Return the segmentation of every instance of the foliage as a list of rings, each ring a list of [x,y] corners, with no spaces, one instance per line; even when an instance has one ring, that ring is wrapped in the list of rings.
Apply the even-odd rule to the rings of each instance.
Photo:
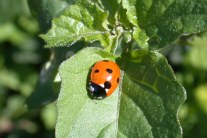
[[[169,44],[173,41],[180,35],[184,33],[191,33],[196,31],[200,32],[206,29],[206,16],[205,12],[207,8],[207,1],[200,1],[198,4],[196,0],[192,1],[187,0],[185,1],[161,1],[157,0],[157,1],[123,0],[122,2],[115,0],[113,7],[117,10],[113,18],[114,22],[107,21],[108,12],[96,5],[100,4],[108,9],[113,5],[109,5],[110,1],[93,2],[94,3],[83,0],[76,4],[69,6],[60,17],[53,20],[53,25],[51,30],[47,34],[42,36],[46,41],[48,47],[61,46],[65,46],[83,38],[88,42],[92,42],[96,40],[100,41],[102,46],[111,49],[118,44],[113,42],[114,37],[118,37],[121,35],[130,34],[130,38],[136,41],[140,47],[148,47],[151,49],[156,49],[161,48]],[[126,15],[125,20],[121,20],[124,10]],[[109,29],[109,26],[112,26],[112,29]]]
[[[207,83],[206,60],[206,56],[207,56],[205,52],[207,48],[206,42],[207,38],[207,32],[202,32],[202,33],[195,35],[188,36],[184,37],[178,41],[177,46],[174,46],[174,47],[169,54],[169,60],[172,64],[176,70],[176,75],[179,81],[183,84],[186,89],[187,93],[187,99],[180,112],[181,126],[182,124],[184,137],[205,137],[207,136],[206,129],[206,122],[207,124],[206,115],[207,117],[206,110],[206,105],[204,105],[206,102],[206,97],[207,91],[206,87]]]
[[[29,112],[25,105],[25,101],[34,89],[41,67],[48,58],[49,54],[48,50],[42,47],[43,42],[37,36],[40,32],[37,20],[31,16],[27,4],[26,0],[20,0],[16,1],[10,0],[6,1],[4,0],[0,0],[0,67],[0,137],[13,137],[17,138],[21,137],[38,137],[42,136],[48,137],[50,133],[54,135],[54,124],[50,124],[53,126],[51,127],[49,129],[45,119],[43,120],[41,116],[42,112],[48,112],[47,107],[34,111]],[[50,122],[55,121],[54,117]],[[54,104],[50,104],[50,106],[54,106]]]
[[[177,123],[177,117],[170,114],[177,113],[177,109],[180,105],[179,101],[184,101],[183,89],[176,81],[171,70],[162,56],[157,53],[137,50],[126,57],[127,61],[125,67],[122,69],[126,72],[123,76],[122,88],[118,91],[122,91],[120,105],[119,104],[119,92],[118,92],[109,98],[99,101],[95,101],[88,98],[87,92],[84,86],[87,86],[87,81],[88,71],[95,62],[105,58],[113,60],[114,57],[106,52],[99,49],[87,48],[76,54],[76,56],[72,57],[61,65],[60,70],[60,75],[62,79],[62,85],[57,107],[58,107],[57,133],[57,137],[98,137],[104,135],[110,135],[110,137],[115,137],[117,130],[119,136],[124,135],[129,137],[144,136],[157,136],[166,135],[174,137],[178,136],[180,130]],[[135,70],[140,70],[140,73],[135,73]],[[174,95],[179,95],[176,101]],[[73,105],[66,108],[65,105]],[[84,58],[88,55],[91,55],[86,59]],[[163,87],[163,83],[165,83],[165,88]],[[175,87],[174,91],[171,87]],[[173,128],[173,132],[169,131]],[[164,106],[163,103],[167,103]],[[120,106],[119,110],[117,106]],[[165,125],[161,122],[165,122]],[[116,125],[116,124],[118,124],[118,129]],[[89,126],[86,128],[83,126]]]
[[[207,32],[201,32],[207,29],[206,13],[207,9],[207,1],[185,0],[169,0],[165,1],[157,0],[116,0],[112,1],[108,0],[28,0],[28,8],[26,0],[18,2],[0,0],[0,11],[1,16],[0,23],[0,43],[1,47],[0,62],[0,137],[54,137],[54,127],[56,122],[56,137],[164,137],[182,137],[182,132],[177,115],[180,108],[179,115],[184,137],[206,137],[206,94],[206,44]],[[103,59],[110,59],[118,63],[122,71],[122,78],[119,86],[111,97],[101,100],[93,100],[87,94],[87,88],[91,66],[97,61]],[[42,40],[36,36],[41,33],[40,37],[44,39],[47,47],[52,51],[49,58],[48,49],[44,49]],[[181,106],[186,98],[185,89],[187,90],[188,99],[182,107]],[[53,101],[57,101],[57,115],[55,105]],[[23,105],[26,100],[27,109]],[[7,15],[8,6],[11,10]]]

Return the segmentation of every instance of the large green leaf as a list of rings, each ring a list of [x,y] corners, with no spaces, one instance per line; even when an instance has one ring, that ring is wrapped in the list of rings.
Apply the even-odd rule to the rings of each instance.
[[[105,58],[112,60],[115,58],[112,55],[106,52],[99,49],[92,48],[88,48],[83,50],[63,63],[60,68],[60,74],[62,82],[61,89],[57,104],[58,112],[57,122],[56,129],[56,138],[77,137],[90,137],[107,136],[114,137],[116,134],[117,115],[118,97],[118,91],[114,94],[108,98],[99,101],[90,99],[88,95],[86,90],[88,77],[90,69],[95,62],[101,60]]]
[[[140,46],[146,47],[145,42],[147,41],[150,48],[155,49],[160,48],[169,44],[181,35],[183,34],[190,33],[199,32],[203,31],[207,29],[207,0],[198,0],[200,1],[194,0],[123,0],[122,4],[127,11],[127,16],[130,22],[135,26],[140,29],[135,29],[133,36]],[[140,33],[140,36],[137,36],[137,30],[139,30],[141,29],[142,33]],[[140,37],[144,39],[140,43]],[[146,34],[148,37],[147,39]]]
[[[182,135],[181,128],[179,124],[177,116],[179,108],[185,99],[185,91],[181,85],[177,82],[173,73],[165,58],[161,55],[157,53],[141,50],[135,51],[125,57],[120,58],[118,61],[124,72],[121,85],[122,88],[118,88],[113,95],[102,100],[91,100],[87,94],[88,75],[89,76],[91,66],[97,61],[104,59],[109,59],[114,60],[114,57],[109,53],[97,48],[86,48],[78,53],[74,56],[63,63],[60,68],[60,75],[62,80],[61,91],[57,103],[58,113],[56,129],[56,134],[57,138],[74,137],[179,137]]]
[[[138,50],[133,52],[128,56],[124,58],[125,64],[124,70],[125,72],[123,77],[122,86],[122,92],[120,104],[119,121],[119,134],[120,136],[124,135],[128,137],[175,137],[181,137],[182,133],[178,120],[177,116],[179,108],[184,101],[186,97],[184,88],[177,82],[175,77],[171,68],[167,63],[167,60],[161,55],[155,52],[150,52],[142,50]]]
[[[53,22],[52,28],[46,35],[42,35],[42,37],[47,43],[47,47],[61,46],[65,46],[70,45],[79,40],[83,39],[88,42],[92,42],[96,40],[99,40],[103,46],[107,47],[112,45],[113,42],[111,37],[110,36],[109,30],[106,25],[106,21],[108,14],[100,9],[96,4],[93,4],[86,3],[82,4],[78,4],[72,5],[66,9],[64,13],[58,18],[54,19]]]

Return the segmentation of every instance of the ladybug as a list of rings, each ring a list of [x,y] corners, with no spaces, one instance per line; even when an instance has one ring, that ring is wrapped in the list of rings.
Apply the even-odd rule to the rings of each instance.
[[[91,74],[90,77],[89,89],[90,93],[91,94],[93,98],[98,99],[102,99],[109,96],[114,92],[117,87],[119,83],[120,77],[120,69],[118,65],[115,62],[107,60],[103,60],[96,62],[92,68]]]

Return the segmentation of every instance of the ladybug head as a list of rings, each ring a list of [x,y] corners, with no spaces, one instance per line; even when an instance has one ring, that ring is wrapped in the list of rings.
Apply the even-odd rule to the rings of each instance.
[[[93,98],[98,99],[102,99],[106,97],[106,92],[105,88],[101,87],[101,86],[96,84],[92,82],[89,83],[89,88],[90,94],[91,94]]]

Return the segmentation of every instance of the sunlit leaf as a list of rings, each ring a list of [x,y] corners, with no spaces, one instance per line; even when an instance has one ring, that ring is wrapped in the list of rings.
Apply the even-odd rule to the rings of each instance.
[[[98,137],[104,136],[115,137],[116,133],[118,97],[118,90],[110,97],[103,100],[94,100],[90,99],[87,93],[87,77],[90,72],[91,66],[97,61],[101,60],[105,58],[109,59],[114,60],[114,57],[110,54],[106,52],[99,49],[91,48],[87,48],[78,53],[63,63],[60,68],[60,74],[62,81],[61,89],[57,104],[58,113],[56,129],[56,138],[71,137]]]
[[[176,80],[171,69],[163,56],[157,53],[144,51],[142,50],[135,51],[131,54],[118,60],[118,62],[121,66],[124,72],[121,85],[122,89],[117,89],[113,95],[102,100],[93,100],[88,95],[87,88],[89,77],[90,69],[95,62],[104,59],[109,59],[114,60],[113,56],[105,51],[95,48],[88,48],[81,51],[74,56],[63,63],[60,68],[60,75],[62,80],[61,91],[57,102],[58,113],[56,129],[56,134],[57,138],[66,137],[165,137],[163,136],[172,137],[181,137],[182,133],[177,116],[178,110],[185,99],[185,90]],[[121,98],[119,95],[121,92]]]
[[[163,56],[155,52],[150,52],[142,50],[138,50],[133,52],[128,56],[127,56],[122,60],[125,62],[124,69],[124,74],[122,84],[121,99],[120,103],[118,128],[120,137],[123,135],[129,137],[182,137],[182,131],[180,127],[177,114],[178,114],[178,110],[184,101],[186,97],[184,88],[177,82],[172,70]]]
[[[65,46],[70,45],[79,40],[83,39],[87,42],[92,42],[96,40],[100,41],[102,45],[106,47],[111,45],[112,42],[109,31],[106,25],[106,19],[108,15],[107,13],[103,11],[95,4],[87,4],[87,2],[84,6],[80,4],[72,5],[66,9],[64,13],[58,18],[54,19],[52,24],[53,24],[52,28],[46,35],[42,35],[42,37],[47,43],[47,47],[61,46]]]
[[[148,35],[148,39],[144,37],[141,42],[136,38],[140,37],[134,37],[135,40],[137,40],[138,44],[143,47],[146,47],[145,44],[143,45],[142,41],[148,41],[149,48],[153,49],[157,49],[167,45],[171,43],[182,34],[190,33],[199,32],[203,31],[207,29],[207,20],[206,16],[207,10],[207,0],[200,1],[194,0],[169,0],[165,1],[155,0],[123,0],[122,5],[127,11],[127,16],[129,21],[135,26],[141,30],[144,36]]]

